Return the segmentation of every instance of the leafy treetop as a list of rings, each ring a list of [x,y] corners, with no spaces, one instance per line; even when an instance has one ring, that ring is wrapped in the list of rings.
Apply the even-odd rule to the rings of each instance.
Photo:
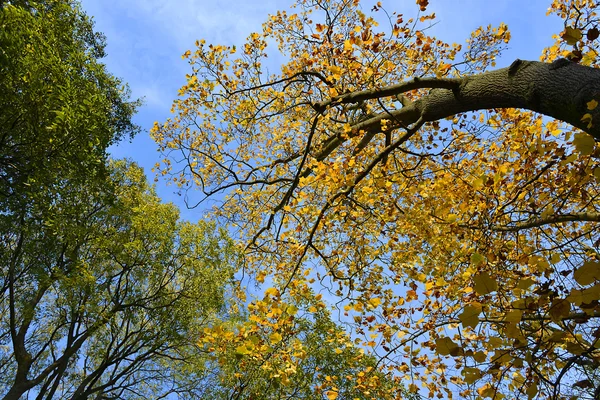
[[[207,197],[224,194],[224,201],[213,213],[236,226],[245,245],[246,265],[260,283],[268,277],[279,291],[294,296],[316,289],[328,290],[343,321],[353,326],[349,333],[378,359],[377,368],[406,380],[409,390],[429,395],[466,398],[565,398],[600,394],[599,381],[584,377],[599,363],[600,313],[599,195],[600,169],[596,140],[600,140],[597,2],[589,0],[553,1],[548,12],[562,17],[565,26],[558,26],[554,45],[544,50],[540,61],[515,60],[508,68],[494,69],[496,60],[511,37],[507,25],[481,27],[473,32],[465,45],[447,43],[426,32],[436,15],[426,13],[427,1],[418,1],[420,16],[415,19],[386,11],[380,3],[365,11],[357,0],[298,0],[293,9],[270,16],[260,33],[252,33],[242,47],[204,44],[184,54],[192,68],[173,106],[174,116],[151,131],[166,157],[159,169],[184,189],[196,187]],[[264,61],[274,45],[286,61],[277,74],[269,74]]]

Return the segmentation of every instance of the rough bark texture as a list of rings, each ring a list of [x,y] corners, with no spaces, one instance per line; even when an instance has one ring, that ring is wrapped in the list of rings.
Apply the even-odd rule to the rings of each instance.
[[[360,92],[339,96],[327,102],[316,104],[314,108],[320,111],[331,105],[347,103],[356,103],[363,100],[401,94],[411,90],[422,88],[434,88],[428,94],[398,110],[376,116],[353,126],[355,132],[380,130],[380,123],[383,118],[392,121],[394,128],[443,119],[459,113],[496,108],[519,108],[531,110],[566,122],[592,135],[596,141],[600,141],[600,107],[592,111],[587,110],[587,102],[595,99],[600,102],[600,69],[582,66],[564,59],[559,59],[552,63],[517,60],[509,67],[458,79],[419,79],[377,90]],[[588,128],[589,121],[583,122],[582,117],[587,113],[592,114],[592,126]]]

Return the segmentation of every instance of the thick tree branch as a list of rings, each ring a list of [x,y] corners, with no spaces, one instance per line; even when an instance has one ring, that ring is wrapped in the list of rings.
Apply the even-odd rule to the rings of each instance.
[[[415,79],[411,81],[383,88],[345,94],[312,105],[318,112],[325,112],[326,108],[341,104],[354,103],[370,99],[392,96],[398,96],[411,90],[433,88],[429,93],[397,110],[383,113],[353,125],[349,137],[371,132],[381,132],[381,120],[388,120],[387,130],[407,127],[420,120],[427,122],[440,120],[461,113],[493,108],[522,108],[543,114],[566,122],[592,135],[596,140],[600,142],[600,108],[591,111],[587,109],[587,101],[600,98],[600,69],[582,66],[564,59],[559,59],[552,63],[516,60],[510,67],[458,79],[436,78]],[[323,144],[321,153],[318,158],[323,158],[346,139],[341,135],[335,135]],[[581,120],[586,113],[592,114],[592,125],[588,127],[588,123]]]
[[[559,215],[552,215],[545,217],[515,222],[511,225],[491,226],[489,229],[500,232],[517,232],[521,230],[541,227],[547,225],[553,224],[551,225],[567,222],[600,222],[600,213],[590,212],[583,212],[579,213],[575,213]],[[480,226],[459,224],[460,227],[472,229],[487,229]]]
[[[581,213],[558,215],[553,215],[543,218],[520,222],[513,225],[494,227],[491,229],[499,231],[515,232],[524,229],[529,229],[539,227],[550,224],[554,224],[566,222],[600,222],[600,213],[589,213],[583,212]]]

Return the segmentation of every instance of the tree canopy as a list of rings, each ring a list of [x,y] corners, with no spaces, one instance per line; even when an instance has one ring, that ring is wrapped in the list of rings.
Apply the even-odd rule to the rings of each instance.
[[[196,376],[202,376],[201,354],[196,345],[201,326],[220,313],[225,303],[225,291],[235,264],[231,242],[208,223],[191,224],[178,221],[178,212],[174,204],[162,204],[146,182],[143,170],[120,160],[112,164],[111,181],[105,183],[105,191],[96,193],[87,186],[63,188],[51,211],[53,219],[27,219],[11,226],[1,225],[4,238],[3,257],[2,335],[1,371],[4,399],[17,399],[27,393],[37,393],[38,399],[129,398],[149,397],[177,393],[190,397],[202,390],[201,381],[188,381],[182,371],[194,362],[199,369]]]
[[[74,0],[0,1],[0,398],[5,399],[108,399],[179,398],[185,399],[278,398],[285,396],[310,399],[338,393],[354,398],[368,398],[365,389],[375,393],[405,392],[392,375],[377,370],[377,358],[364,353],[332,319],[324,304],[314,297],[282,297],[289,303],[284,309],[276,291],[259,298],[247,298],[248,291],[233,280],[240,262],[239,251],[223,229],[205,219],[195,223],[181,221],[175,204],[163,204],[139,167],[128,160],[110,160],[107,147],[139,131],[131,119],[140,102],[130,100],[127,86],[109,73],[101,62],[104,52],[104,38],[93,30],[93,24]],[[368,388],[351,378],[364,373],[370,382]],[[264,321],[260,328],[253,322]]]
[[[368,9],[357,0],[298,0],[293,9],[269,16],[261,32],[251,34],[242,46],[207,44],[200,39],[184,56],[192,68],[173,105],[174,117],[154,126],[152,133],[166,156],[159,169],[185,190],[196,188],[202,197],[220,201],[213,214],[233,225],[245,247],[245,270],[269,285],[265,292],[309,297],[325,293],[351,338],[378,360],[375,368],[404,382],[413,393],[447,398],[598,398],[600,383],[593,375],[600,358],[599,165],[598,161],[600,78],[597,61],[598,50],[597,3],[591,0],[551,1],[549,12],[565,21],[556,27],[555,44],[541,51],[540,61],[515,60],[508,68],[495,69],[496,61],[511,38],[507,25],[480,27],[461,45],[430,36],[427,29],[437,18],[427,12],[427,0],[417,1],[421,14],[415,18],[386,10],[380,2]],[[275,51],[284,62],[277,73],[270,72],[265,62]],[[368,393],[366,374],[354,376]],[[291,323],[282,321],[275,328],[284,332]],[[336,398],[335,384],[331,384],[327,396]],[[258,329],[267,323],[262,319],[252,319]]]

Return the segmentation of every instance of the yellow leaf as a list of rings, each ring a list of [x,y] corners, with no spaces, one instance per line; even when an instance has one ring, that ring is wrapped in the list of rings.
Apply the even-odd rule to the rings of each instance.
[[[562,320],[562,318],[567,317],[570,313],[571,307],[571,303],[565,299],[561,299],[555,298],[552,302],[549,312],[551,318],[554,322],[558,322]]]
[[[576,355],[580,355],[584,353],[586,350],[579,343],[575,342],[570,342],[566,344],[566,350],[572,354]]]
[[[333,400],[337,399],[338,395],[338,392],[336,391],[331,390],[326,392],[326,397],[327,395],[328,400]]]
[[[488,347],[491,349],[496,349],[500,347],[503,343],[503,341],[501,338],[497,337],[490,337],[488,340]]]
[[[380,305],[382,301],[381,300],[380,298],[370,298],[368,302],[372,307],[376,307]]]
[[[472,184],[473,188],[476,189],[476,190],[482,188],[484,184],[485,183],[483,178],[478,178],[474,180]]]
[[[538,390],[537,383],[534,382],[527,388],[526,393],[528,396],[528,400],[534,399],[538,392]]]
[[[495,291],[498,289],[497,283],[487,272],[483,272],[474,276],[474,289],[477,293],[481,295],[485,295]]]
[[[481,264],[485,261],[485,257],[482,255],[478,253],[473,253],[470,258],[472,264],[476,265],[476,266]]]
[[[506,337],[515,339],[519,338],[523,336],[520,330],[519,326],[517,322],[510,322],[506,324],[505,323],[503,332]]]
[[[250,353],[252,351],[245,346],[246,345],[241,345],[236,348],[236,354],[242,355],[246,355]]]
[[[585,104],[587,104],[587,109],[591,111],[592,110],[593,110],[598,106],[598,102],[594,99],[593,99]]]
[[[480,396],[485,397],[493,398],[495,396],[496,392],[496,391],[493,386],[488,383],[482,387],[480,387],[477,391]]]
[[[256,278],[257,282],[261,283],[265,283],[264,282],[266,276],[266,272],[264,271],[260,271]]]
[[[298,309],[295,305],[288,305],[286,309],[286,313],[289,315],[295,315],[297,313]]]
[[[569,295],[566,300],[577,306],[590,303],[596,300],[600,300],[600,282],[598,284],[583,290],[572,289]]]
[[[478,317],[482,310],[482,306],[478,303],[473,305],[469,305],[464,308],[462,313],[458,316],[463,326],[464,327],[468,327],[475,328],[479,322],[479,318]]]
[[[600,280],[600,262],[586,261],[582,266],[575,270],[573,274],[573,278],[582,286],[586,286],[593,283],[597,280]]]
[[[334,66],[330,66],[329,69],[332,75],[335,79],[340,79],[342,73],[342,69],[340,67]]]
[[[589,113],[585,113],[581,119],[582,122],[587,123],[587,128],[591,128],[593,126],[592,122],[593,116]],[[576,134],[575,136],[577,136]]]
[[[436,349],[438,354],[443,355],[447,355],[454,354],[459,347],[456,343],[455,343],[448,337],[444,337],[436,339]]]
[[[350,40],[345,40],[344,43],[344,51],[349,52],[351,52],[353,48],[352,44]]]
[[[533,279],[529,278],[523,278],[521,279],[520,279],[517,285],[517,288],[524,290],[528,289],[529,287],[535,283],[535,282]]]
[[[277,332],[273,332],[269,337],[269,338],[272,343],[279,343],[282,339],[282,335]]]
[[[522,317],[522,313],[524,313],[520,310],[510,310],[510,311],[506,313],[504,320],[507,322],[520,322]]]
[[[476,368],[470,367],[467,367],[463,368],[462,373],[464,377],[464,381],[468,384],[472,384],[481,378],[482,374],[480,370]]]
[[[477,351],[473,356],[474,360],[480,363],[482,363],[487,360],[487,355],[482,351]]]
[[[575,45],[582,37],[582,32],[578,29],[567,27],[563,33],[562,35],[562,39],[569,45]]]

